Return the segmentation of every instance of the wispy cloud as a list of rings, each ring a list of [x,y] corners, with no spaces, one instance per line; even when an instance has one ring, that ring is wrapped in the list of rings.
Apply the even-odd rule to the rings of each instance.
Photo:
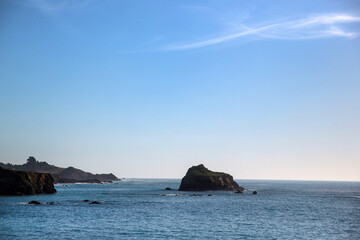
[[[175,44],[164,47],[163,50],[168,51],[184,50],[204,47],[246,37],[247,36],[256,36],[262,38],[285,39],[293,40],[300,39],[310,39],[323,38],[336,37],[355,38],[359,35],[358,31],[354,31],[344,28],[344,24],[360,22],[360,17],[343,14],[326,14],[300,19],[283,21],[258,27],[250,27],[246,25],[241,25],[242,31],[236,33],[223,36],[202,41],[183,44]]]
[[[323,25],[329,24],[344,23],[360,21],[360,18],[348,15],[337,14],[334,14],[330,15],[323,15],[306,19],[302,20],[301,20],[299,24],[294,26],[296,28],[303,27],[307,26],[325,24]]]

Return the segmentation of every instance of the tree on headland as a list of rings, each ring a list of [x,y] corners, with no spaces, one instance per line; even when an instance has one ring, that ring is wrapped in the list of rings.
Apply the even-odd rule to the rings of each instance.
[[[27,163],[30,164],[35,164],[37,162],[35,158],[33,156],[29,156],[28,160],[27,158]]]

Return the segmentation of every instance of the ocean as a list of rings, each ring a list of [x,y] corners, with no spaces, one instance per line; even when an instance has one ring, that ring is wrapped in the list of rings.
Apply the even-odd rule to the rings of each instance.
[[[165,191],[166,186],[177,190],[181,179],[128,179],[114,184],[78,184],[56,185],[57,193],[53,195],[19,196],[13,197],[0,197],[0,239],[169,239],[319,239],[323,240],[338,239],[360,239],[360,182],[275,181],[255,180],[237,180],[238,184],[250,190],[241,195],[230,192],[198,192],[203,196],[192,196],[193,192]],[[41,201],[42,205],[27,205],[30,200]],[[89,204],[85,200],[98,201],[101,204]],[[256,195],[251,194],[255,189],[259,193]],[[54,201],[54,205],[45,204]]]

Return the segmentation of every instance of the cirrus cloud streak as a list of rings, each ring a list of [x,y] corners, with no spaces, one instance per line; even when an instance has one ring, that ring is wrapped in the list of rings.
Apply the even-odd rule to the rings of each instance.
[[[257,27],[250,27],[244,24],[240,25],[241,31],[236,33],[191,43],[170,45],[162,48],[162,50],[169,51],[184,50],[205,47],[249,36],[255,36],[263,38],[296,40],[299,39],[314,39],[336,37],[343,37],[351,39],[356,38],[359,34],[358,32],[344,27],[345,24],[356,23],[360,23],[360,17],[343,14],[326,14],[300,19],[284,21]]]

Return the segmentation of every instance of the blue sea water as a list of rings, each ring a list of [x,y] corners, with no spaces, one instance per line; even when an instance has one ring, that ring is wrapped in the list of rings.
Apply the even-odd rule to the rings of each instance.
[[[112,184],[80,184],[56,185],[57,194],[51,195],[0,197],[0,239],[360,239],[360,182],[331,182],[238,180],[239,185],[252,190],[242,194],[236,194],[229,192],[202,192],[203,196],[191,196],[192,193],[175,191],[164,191],[165,187],[177,189],[181,180],[132,179]],[[28,205],[27,201],[37,200],[43,203],[42,205]],[[98,205],[82,201],[86,199],[102,202]],[[253,189],[257,191],[257,195],[251,194]],[[54,205],[49,205],[45,202],[54,202]]]

